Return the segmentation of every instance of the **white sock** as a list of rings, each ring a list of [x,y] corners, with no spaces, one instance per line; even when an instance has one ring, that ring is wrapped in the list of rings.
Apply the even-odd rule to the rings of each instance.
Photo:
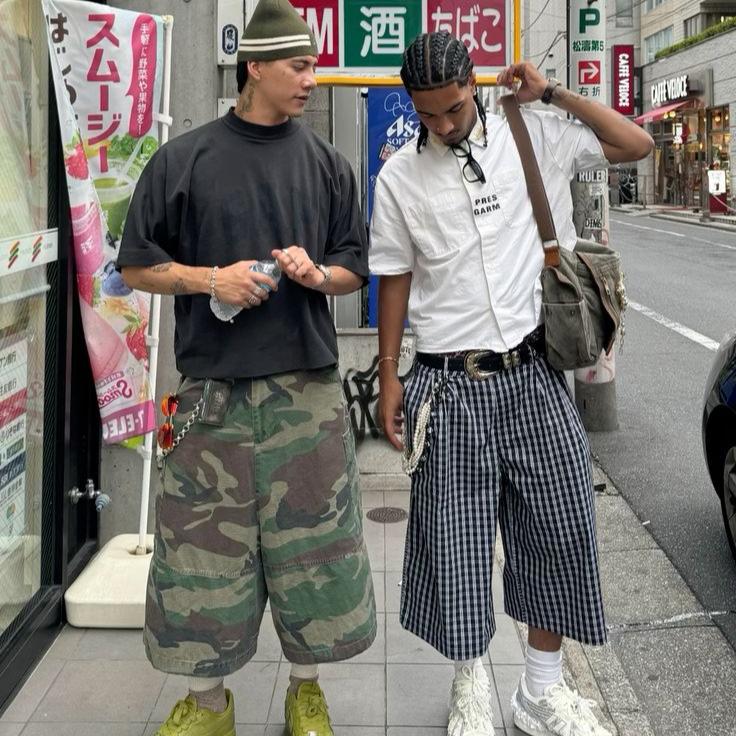
[[[482,667],[482,663],[480,658],[474,658],[476,659],[464,660],[454,660],[455,673],[456,675],[461,672],[464,667],[468,667],[472,673],[476,667]]]
[[[317,680],[318,676],[318,664],[303,665],[291,663],[290,677],[299,680]]]
[[[222,677],[196,677],[190,676],[188,679],[189,691],[194,697],[197,703],[197,707],[209,710],[216,713],[221,713],[225,711],[227,707],[227,696],[224,687],[224,681]]]
[[[288,690],[293,694],[297,693],[300,685],[305,681],[317,681],[318,677],[318,664],[304,665],[291,663],[291,667]]]
[[[526,653],[525,682],[530,694],[534,697],[541,697],[549,686],[558,683],[562,678],[562,659],[561,650],[550,652],[538,650],[528,645]]]
[[[217,687],[224,682],[224,678],[220,677],[200,677],[188,676],[188,689],[193,693],[209,691]]]

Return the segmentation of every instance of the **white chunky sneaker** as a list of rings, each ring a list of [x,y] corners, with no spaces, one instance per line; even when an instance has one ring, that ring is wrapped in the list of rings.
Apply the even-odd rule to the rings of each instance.
[[[478,664],[473,668],[465,666],[456,674],[451,688],[450,699],[450,713],[447,732],[448,736],[493,736],[494,732],[491,702],[491,688],[487,673],[482,665]]]
[[[530,736],[613,736],[610,732],[600,725],[592,710],[596,702],[582,698],[577,692],[570,689],[563,680],[547,688],[542,697],[534,697],[528,691],[523,674],[511,700],[515,726]]]

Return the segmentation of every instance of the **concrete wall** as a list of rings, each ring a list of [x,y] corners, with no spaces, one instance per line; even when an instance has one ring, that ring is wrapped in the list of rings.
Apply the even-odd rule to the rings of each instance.
[[[700,13],[701,0],[691,0],[685,4],[680,0],[667,0],[650,12],[646,12],[646,0],[644,0],[641,10],[641,45],[644,49],[644,39],[662,29],[673,26],[673,44],[684,39],[684,21],[689,18]]]

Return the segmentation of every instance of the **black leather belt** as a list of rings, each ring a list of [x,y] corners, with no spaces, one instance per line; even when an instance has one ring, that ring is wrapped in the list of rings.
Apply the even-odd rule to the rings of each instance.
[[[418,363],[433,368],[444,369],[447,362],[447,369],[451,371],[465,371],[472,380],[483,380],[503,370],[508,370],[524,363],[530,362],[541,355],[545,354],[544,326],[542,324],[525,337],[521,343],[508,352],[500,353],[487,350],[475,350],[449,354],[424,353],[418,352],[415,357]]]

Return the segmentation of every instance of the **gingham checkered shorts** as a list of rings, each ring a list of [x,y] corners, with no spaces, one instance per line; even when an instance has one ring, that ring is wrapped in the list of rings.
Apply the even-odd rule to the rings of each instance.
[[[591,461],[588,440],[563,375],[540,358],[482,381],[472,381],[464,371],[442,371],[416,363],[405,389],[405,432],[412,438],[418,409],[431,393],[434,383],[444,377],[447,382],[432,410],[423,458],[412,478],[410,513],[405,552],[400,619],[403,627],[422,638],[451,660],[464,660],[484,655],[495,630],[491,586],[496,527],[499,522],[505,555],[503,578],[505,611],[516,620],[590,644],[605,644],[606,634],[598,570]]]

